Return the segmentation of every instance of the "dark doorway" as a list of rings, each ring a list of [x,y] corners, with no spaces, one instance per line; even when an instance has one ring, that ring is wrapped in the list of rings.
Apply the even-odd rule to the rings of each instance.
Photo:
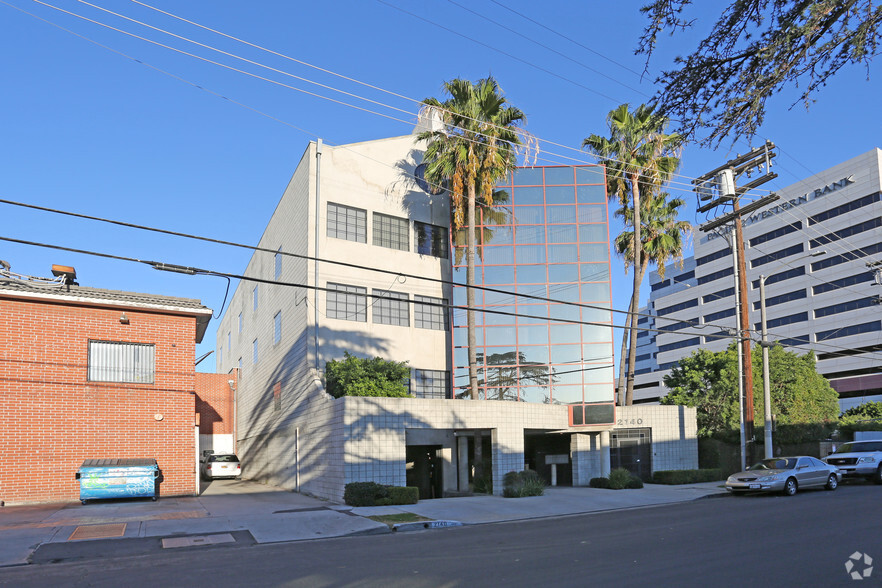
[[[552,479],[552,467],[549,461],[554,461],[559,458],[548,456],[566,456],[566,463],[557,463],[556,468],[556,482],[558,486],[572,486],[572,463],[570,457],[570,446],[571,440],[570,435],[561,434],[529,433],[525,435],[525,461],[528,468],[537,472],[547,485],[551,485]]]
[[[443,461],[441,453],[442,445],[427,445],[423,446],[406,446],[406,485],[419,488],[419,500],[441,498],[443,489],[442,468]]]
[[[652,473],[651,450],[651,428],[637,428],[635,429],[618,429],[610,432],[610,456],[612,469],[623,468],[645,481],[650,481]]]

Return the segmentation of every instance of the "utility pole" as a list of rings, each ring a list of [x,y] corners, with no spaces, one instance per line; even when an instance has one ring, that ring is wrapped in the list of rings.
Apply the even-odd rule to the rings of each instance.
[[[744,396],[740,399],[743,407],[741,419],[748,448],[742,447],[742,461],[750,461],[754,436],[753,373],[752,373],[749,302],[742,225],[742,216],[759,209],[778,199],[778,195],[772,194],[742,207],[739,200],[745,193],[777,177],[776,173],[770,171],[772,158],[776,156],[773,142],[767,141],[762,147],[755,148],[746,154],[740,155],[701,177],[693,180],[699,201],[697,212],[702,213],[723,206],[732,206],[731,211],[699,227],[701,231],[708,232],[727,224],[734,224],[734,243],[730,243],[735,259],[735,268],[739,321],[738,329],[739,355],[742,359],[741,382]],[[744,176],[749,177],[754,170],[761,170],[760,176],[738,187],[737,182]]]

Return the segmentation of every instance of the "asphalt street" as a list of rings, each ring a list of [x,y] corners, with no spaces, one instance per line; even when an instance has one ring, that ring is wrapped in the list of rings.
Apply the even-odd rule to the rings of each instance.
[[[409,586],[584,586],[590,584],[636,586],[731,586],[740,585],[817,586],[854,585],[850,572],[867,573],[866,557],[882,558],[880,487],[869,484],[845,484],[837,492],[805,491],[791,497],[772,495],[725,497],[629,510],[371,536],[358,536],[279,544],[226,547],[222,545],[139,555],[6,568],[0,571],[0,586],[103,586],[140,585],[185,586],[200,584],[215,586]],[[863,585],[882,584],[882,567],[863,579]]]

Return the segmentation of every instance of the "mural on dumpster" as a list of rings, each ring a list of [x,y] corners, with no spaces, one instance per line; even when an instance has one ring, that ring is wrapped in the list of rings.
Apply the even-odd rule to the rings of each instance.
[[[129,467],[121,468],[107,467],[84,468],[85,470],[80,472],[80,489],[81,499],[146,496],[151,497],[155,495],[156,467]]]

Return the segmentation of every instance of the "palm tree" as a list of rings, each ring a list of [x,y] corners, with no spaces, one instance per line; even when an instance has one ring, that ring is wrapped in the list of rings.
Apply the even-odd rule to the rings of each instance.
[[[633,398],[633,376],[636,359],[636,322],[632,320],[636,313],[642,276],[638,276],[636,269],[642,267],[643,247],[641,213],[641,189],[660,191],[661,185],[671,177],[679,164],[678,152],[683,139],[677,134],[665,134],[668,119],[655,113],[653,106],[641,105],[631,112],[629,104],[623,104],[608,114],[607,121],[610,132],[609,139],[593,134],[584,140],[582,146],[592,152],[606,168],[609,198],[616,197],[623,206],[630,204],[632,211],[633,242],[642,245],[633,250],[634,281],[628,322],[629,336],[628,377],[624,405],[631,405]]]
[[[442,129],[425,131],[417,135],[416,140],[427,142],[424,160],[427,164],[425,175],[428,182],[439,185],[446,181],[452,197],[452,227],[455,232],[466,228],[467,286],[467,317],[469,388],[472,399],[478,399],[478,388],[474,310],[475,296],[476,207],[479,200],[488,208],[493,206],[495,187],[498,181],[517,166],[517,147],[528,142],[525,132],[519,127],[526,123],[525,113],[508,104],[494,78],[488,77],[473,83],[468,80],[456,79],[444,83],[443,90],[451,97],[443,102],[435,98],[423,100],[424,109],[433,110],[444,124]]]
[[[676,220],[679,212],[685,202],[678,198],[668,200],[668,193],[663,193],[647,197],[652,193],[650,187],[642,187],[641,239],[643,243],[640,267],[634,268],[637,280],[641,283],[650,263],[655,265],[661,278],[664,278],[666,264],[673,259],[682,264],[682,255],[692,228],[688,221]],[[618,391],[626,390],[625,375],[625,363],[626,343],[631,330],[636,330],[638,300],[632,295],[628,317],[622,339]],[[625,230],[615,240],[614,245],[617,252],[624,258],[626,268],[634,262],[634,231]],[[615,214],[624,219],[626,226],[633,225],[634,216],[632,208],[624,204]],[[633,371],[628,371],[628,377],[633,388]]]

